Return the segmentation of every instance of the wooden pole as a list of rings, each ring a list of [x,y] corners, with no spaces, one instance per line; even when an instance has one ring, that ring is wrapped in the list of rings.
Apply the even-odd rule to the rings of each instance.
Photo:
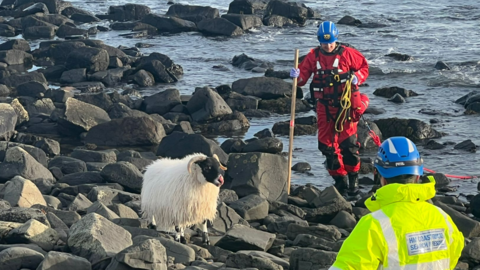
[[[289,140],[289,147],[288,168],[287,189],[288,194],[290,194],[291,178],[292,157],[293,147],[294,130],[295,112],[296,99],[297,85],[297,78],[293,78],[292,90],[291,109],[290,129]],[[298,68],[298,62],[299,50],[295,48],[294,64],[294,68]]]

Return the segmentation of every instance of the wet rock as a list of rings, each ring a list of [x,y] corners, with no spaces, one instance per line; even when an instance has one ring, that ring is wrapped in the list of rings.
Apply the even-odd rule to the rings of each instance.
[[[104,167],[101,174],[108,182],[118,183],[127,188],[136,192],[140,192],[142,187],[142,180],[143,175],[134,165],[128,162],[121,161],[116,163],[110,164]]]
[[[269,1],[266,7],[265,11],[264,18],[274,15],[282,16],[288,18],[292,20],[297,24],[302,26],[305,25],[306,20],[308,16],[308,10],[304,4],[293,2],[284,2],[277,0],[272,0],[274,1]]]
[[[305,162],[297,162],[292,168],[292,170],[297,172],[304,173],[311,170],[311,167],[309,163]]]
[[[434,68],[438,70],[449,70],[451,69],[446,63],[442,61],[438,61],[435,65],[435,67]]]
[[[93,15],[95,15],[94,14],[90,12],[83,9],[82,9],[75,7],[69,6],[71,7],[67,7],[63,9],[62,8],[61,15],[68,17],[72,16],[74,14]]]
[[[157,28],[159,33],[174,33],[187,32],[196,31],[197,27],[194,22],[189,21],[181,19],[180,18],[161,15],[148,14],[140,21],[151,25]]]
[[[216,18],[212,19],[204,19],[197,24],[198,30],[206,35],[235,36],[243,35],[244,31],[239,27],[233,23],[226,19],[222,18]]]
[[[73,83],[72,86],[73,87],[79,90],[83,93],[94,93],[101,92],[104,90],[105,86],[100,82],[80,82],[78,83]]]
[[[68,98],[65,104],[65,112],[58,120],[59,125],[65,128],[62,132],[69,134],[73,133],[78,134],[89,130],[96,125],[110,121],[108,114],[103,110],[95,106],[78,100],[74,98]]]
[[[395,103],[405,103],[406,101],[400,94],[396,94],[391,98],[387,100]]]
[[[0,193],[4,193],[3,199],[8,202],[11,206],[16,207],[21,207],[28,208],[36,204],[46,205],[46,202],[37,186],[31,181],[20,176],[16,176],[11,180],[6,183],[2,189],[0,189]]]
[[[381,96],[387,98],[392,98],[396,95],[399,95],[405,98],[407,97],[418,96],[418,94],[412,90],[408,90],[404,88],[398,87],[387,87],[383,88],[379,88],[375,90],[373,94],[377,96]]]
[[[385,138],[397,136],[403,136],[408,138],[415,142],[420,140],[438,138],[442,137],[442,134],[434,129],[429,125],[419,120],[413,119],[409,119],[390,118],[377,120],[375,122]]]
[[[259,17],[255,15],[234,14],[233,14],[225,14],[221,16],[222,18],[226,19],[239,27],[244,31],[253,28],[260,28],[263,24],[262,19]]]
[[[127,5],[117,6],[110,6],[108,12],[108,18],[115,21],[133,21],[140,20],[150,13],[151,11],[150,7],[146,6],[147,5],[131,4],[125,4]]]
[[[454,146],[454,149],[467,151],[470,152],[476,152],[477,146],[469,139],[470,140],[466,140]]]
[[[203,153],[208,156],[213,156],[213,154],[217,154],[222,164],[227,164],[228,155],[222,150],[218,144],[211,140],[207,139],[203,136],[199,134],[187,134],[179,132],[174,132],[162,139],[156,153],[157,156],[176,158],[182,158],[187,155],[194,153],[199,152]]]
[[[249,96],[253,96],[258,97],[264,99],[273,99],[286,97],[291,96],[292,88],[291,84],[281,79],[269,77],[253,77],[255,78],[241,79],[236,81],[232,83],[232,91],[236,92],[243,95]],[[303,92],[297,89],[297,99],[303,98]]]
[[[235,252],[241,250],[254,250],[265,251],[269,249],[272,245],[275,238],[274,234],[263,232],[247,227],[243,225],[236,224],[214,245],[221,248]]]
[[[228,139],[222,143],[221,146],[222,150],[224,150],[226,154],[235,153],[241,153],[243,148],[246,144],[245,142],[244,142],[240,139]]]
[[[266,110],[274,113],[283,114],[287,114],[291,113],[291,98],[280,98],[272,100],[260,100],[259,103],[259,109]],[[301,112],[306,112],[310,110],[311,108],[309,104],[304,100],[296,99],[295,111],[298,113]]]
[[[172,77],[166,69],[166,67],[161,61],[154,59],[150,61],[145,61],[137,66],[137,70],[141,70],[142,69],[149,72],[154,78],[156,83],[172,83],[176,81],[176,79],[172,78]]]
[[[158,269],[167,270],[167,252],[165,248],[159,240],[153,239],[149,239],[142,242],[135,244],[116,254],[109,266],[105,270],[114,270],[122,268],[145,269]]]
[[[63,72],[60,78],[60,82],[65,83],[76,83],[86,81],[86,68],[82,68],[78,69],[73,69],[66,71]]]
[[[232,267],[244,269],[245,268],[252,268],[264,270],[283,270],[284,268],[267,258],[263,258],[241,253],[235,253],[227,256],[226,263],[226,267]]]
[[[233,66],[247,70],[251,70],[257,67],[266,68],[272,68],[273,66],[272,64],[266,61],[258,60],[259,59],[254,59],[242,53],[241,55],[237,55],[233,57],[232,62]],[[241,86],[239,87],[243,87],[245,86]]]
[[[258,195],[253,194],[242,198],[234,202],[230,203],[230,207],[234,209],[241,217],[248,221],[263,220],[268,214],[269,205],[267,200],[263,198]]]
[[[386,55],[385,56],[393,58],[394,60],[401,61],[408,61],[413,59],[413,57],[406,54],[395,53],[391,53]]]
[[[142,69],[140,70],[134,75],[133,80],[139,85],[143,87],[152,86],[155,84],[155,80],[153,75],[149,72]]]
[[[100,124],[90,129],[85,138],[85,142],[105,146],[107,145],[112,146],[130,146],[135,145],[139,146],[150,145],[155,145],[159,143],[165,135],[165,131],[161,123],[156,122],[149,117],[125,117],[120,119],[115,119],[105,123]],[[130,132],[135,129],[135,132]]]
[[[234,111],[232,114],[228,114],[209,121],[205,124],[201,123],[194,123],[197,124],[193,127],[200,129],[204,132],[211,134],[222,134],[234,132],[239,131],[245,131],[251,126],[248,120],[242,113],[238,111]]]
[[[287,202],[286,177],[287,171],[275,169],[278,168],[283,168],[287,166],[285,157],[278,155],[263,153],[247,153],[245,154],[230,154],[228,160],[228,170],[225,177],[225,187],[233,190],[237,193],[239,197],[244,197],[253,193],[260,194],[269,200]]]
[[[256,14],[264,10],[268,2],[269,1],[261,0],[233,0],[229,5],[228,14],[234,13],[235,14]]]
[[[61,38],[63,38],[71,36],[88,36],[88,32],[87,30],[74,27],[66,25],[63,25],[59,27],[56,33],[57,36]]]
[[[336,23],[338,24],[342,24],[354,26],[358,26],[362,24],[363,23],[359,20],[354,18],[354,17],[347,15],[343,17]]]
[[[265,153],[278,154],[282,152],[283,148],[283,144],[281,140],[276,138],[264,138],[260,139],[256,139],[247,143],[242,149],[241,151],[246,153],[247,152],[260,152]]]
[[[317,124],[316,117],[312,116],[304,117],[296,118],[294,124],[295,122],[294,131],[294,135],[298,136],[305,135],[312,135],[316,134],[318,129]],[[272,130],[274,134],[283,135],[290,135],[290,121],[284,121],[273,124]]]
[[[39,246],[46,251],[51,251],[59,238],[58,234],[55,230],[44,224],[36,220],[33,219],[28,221],[24,224],[16,228],[9,232],[5,239],[6,243],[30,243],[35,244]]]
[[[367,123],[370,128],[380,139],[380,141],[382,141],[383,135],[376,123],[369,121],[364,121],[362,118],[358,123],[357,128],[358,126],[357,133],[358,141],[360,144],[360,149],[377,149],[378,147],[375,143],[372,137],[369,133],[370,131],[367,126]]]
[[[0,138],[1,138],[7,141],[14,135],[16,123],[17,123],[17,115],[15,110],[11,105],[3,103],[0,103]]]
[[[274,138],[275,136],[274,134],[270,129],[266,128],[254,134],[254,136],[260,139],[265,138]]]
[[[424,146],[425,149],[434,150],[444,149],[446,146],[437,142],[434,140],[429,140],[429,142],[428,140]]]
[[[249,109],[253,109],[254,110],[258,108],[258,105],[259,99],[255,97],[249,96],[244,96],[240,94],[231,91],[225,99],[226,102],[229,107],[233,110],[244,111]]]
[[[109,87],[118,85],[121,81],[125,72],[129,70],[129,68],[123,67],[121,68],[116,68],[103,71],[100,71],[93,74],[89,77],[90,80],[101,81],[104,85],[109,86]]]
[[[15,49],[10,49],[12,50],[8,50],[0,51],[0,61],[5,63],[8,65],[29,65],[32,63],[33,59],[32,55],[24,51]]]
[[[178,17],[185,20],[194,22],[197,24],[204,19],[213,19],[219,17],[219,10],[208,6],[199,6],[189,5],[175,4],[170,6],[166,14],[168,16],[173,16]]]
[[[286,79],[290,78],[289,72],[287,71],[275,71],[272,69],[267,69],[265,73],[265,77],[273,77],[282,79]]]
[[[66,60],[65,65],[67,69],[86,68],[88,73],[94,73],[100,71],[107,70],[109,63],[109,55],[107,51],[103,49],[88,47],[81,47],[69,53]]]
[[[78,23],[88,23],[99,22],[100,20],[100,19],[93,15],[89,14],[85,14],[75,13],[76,14],[72,14],[70,18],[74,21]]]
[[[337,254],[336,252],[318,250],[311,248],[300,248],[293,251],[290,256],[290,269],[314,270],[318,269],[322,269],[330,267],[335,262]]]
[[[14,37],[16,36],[16,32],[15,28],[9,25],[5,24],[0,24],[0,36],[9,37]]]
[[[41,253],[26,247],[11,247],[0,251],[0,265],[5,269],[36,269],[39,265],[44,259],[44,255]]]
[[[149,114],[157,113],[162,115],[168,112],[177,105],[181,104],[179,90],[175,89],[168,89],[164,91],[144,98],[142,105],[142,110]]]
[[[97,214],[92,213],[85,216],[71,227],[70,231],[70,235],[68,239],[68,244],[73,254],[85,258],[94,263],[106,257],[111,257],[126,248],[132,245],[132,240],[129,232],[101,216]]]
[[[221,96],[212,89],[207,87],[201,88],[196,88],[194,93],[192,97],[188,102],[186,106],[191,115],[193,120],[198,122],[205,121],[218,117],[219,117],[233,113],[231,109],[227,104],[221,97]]]
[[[0,80],[2,84],[6,85],[8,87],[13,88],[23,83],[31,81],[36,81],[42,83],[47,83],[47,81],[42,73],[36,72],[28,72],[30,73],[20,74],[13,74]]]

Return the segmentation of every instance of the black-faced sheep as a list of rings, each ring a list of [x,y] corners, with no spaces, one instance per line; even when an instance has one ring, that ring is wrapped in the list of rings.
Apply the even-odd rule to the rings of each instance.
[[[207,225],[207,221],[213,221],[216,216],[220,187],[224,182],[223,176],[226,169],[219,161],[217,156],[209,157],[200,153],[196,153],[180,159],[161,158],[147,166],[143,179],[143,184],[141,192],[141,208],[144,218],[146,218],[156,225],[157,230],[166,231],[176,231],[175,240],[185,243],[185,239],[183,233],[184,228],[198,224],[202,224],[202,233],[203,242],[209,244]]]

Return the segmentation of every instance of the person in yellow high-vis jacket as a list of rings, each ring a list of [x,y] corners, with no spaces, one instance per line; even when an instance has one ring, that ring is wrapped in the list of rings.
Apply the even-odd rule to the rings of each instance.
[[[330,270],[377,269],[429,269],[442,270],[455,268],[464,246],[464,237],[452,220],[443,210],[427,202],[436,195],[435,180],[432,176],[428,177],[429,183],[418,184],[419,179],[423,172],[423,162],[414,143],[405,137],[392,137],[383,142],[379,149],[375,162],[375,173],[379,174],[382,187],[378,189],[374,195],[365,202],[368,209],[372,212],[361,219],[349,236],[344,242]]]

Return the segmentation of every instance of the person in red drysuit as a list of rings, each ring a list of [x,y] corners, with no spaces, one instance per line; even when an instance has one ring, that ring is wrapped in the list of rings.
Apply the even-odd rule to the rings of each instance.
[[[347,190],[350,196],[358,195],[358,172],[360,168],[360,159],[358,151],[360,146],[357,140],[357,123],[368,106],[369,100],[367,96],[359,92],[358,85],[364,83],[369,74],[367,59],[357,50],[345,44],[338,43],[338,30],[333,22],[325,21],[319,27],[317,34],[320,46],[311,50],[300,64],[298,69],[292,68],[290,75],[293,78],[298,78],[298,87],[306,84],[310,77],[314,74],[310,87],[311,98],[315,101],[318,125],[318,148],[326,158],[326,168],[335,181],[335,186],[340,193],[345,194]],[[351,105],[347,111],[343,113],[340,101],[346,84],[351,85],[351,98],[345,97],[344,102],[349,99]],[[340,118],[339,123],[335,122]]]

